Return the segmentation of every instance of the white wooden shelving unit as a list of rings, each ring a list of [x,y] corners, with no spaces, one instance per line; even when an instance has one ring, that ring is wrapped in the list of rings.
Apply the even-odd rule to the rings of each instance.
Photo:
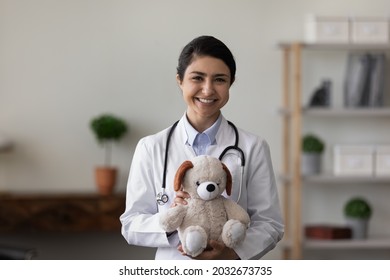
[[[283,248],[283,259],[303,259],[303,249],[390,249],[390,236],[372,237],[366,240],[305,240],[303,236],[302,207],[303,202],[302,195],[302,185],[328,185],[331,192],[331,185],[348,184],[360,184],[364,183],[377,184],[390,184],[390,178],[360,177],[337,177],[332,174],[321,174],[317,176],[302,177],[300,172],[301,138],[304,118],[315,116],[321,118],[341,118],[345,117],[378,118],[390,118],[390,108],[331,108],[305,108],[302,104],[302,52],[306,50],[339,51],[377,51],[390,52],[390,44],[369,45],[363,44],[307,44],[299,42],[292,42],[279,44],[283,57],[283,103],[280,112],[283,119],[282,145],[283,163],[281,179],[283,191],[282,197],[286,224],[286,229]]]

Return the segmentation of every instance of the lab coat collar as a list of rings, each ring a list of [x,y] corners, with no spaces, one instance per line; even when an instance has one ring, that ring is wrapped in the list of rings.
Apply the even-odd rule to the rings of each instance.
[[[187,117],[184,117],[183,119],[186,132],[187,136],[187,144],[193,147],[196,136],[201,132],[197,131],[189,122]],[[212,145],[216,144],[216,135],[219,129],[222,119],[222,114],[220,114],[218,118],[212,126],[202,133],[206,134],[209,140]]]
[[[218,146],[222,144],[223,145],[229,141],[232,136],[232,132],[234,137],[234,134],[233,129],[227,129],[230,128],[230,127],[227,121],[223,115],[222,112],[220,116],[221,119],[219,128],[215,136],[215,143],[218,143]],[[180,143],[182,143],[185,145],[190,145],[186,142],[188,141],[188,136],[186,131],[184,122],[187,121],[186,118],[186,113],[184,113],[184,114],[181,118],[178,124],[178,128],[180,135]]]

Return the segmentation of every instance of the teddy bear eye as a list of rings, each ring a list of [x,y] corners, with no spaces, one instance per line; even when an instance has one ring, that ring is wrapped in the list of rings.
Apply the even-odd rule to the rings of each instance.
[[[200,182],[198,181],[196,181],[196,185],[199,186],[200,184]]]

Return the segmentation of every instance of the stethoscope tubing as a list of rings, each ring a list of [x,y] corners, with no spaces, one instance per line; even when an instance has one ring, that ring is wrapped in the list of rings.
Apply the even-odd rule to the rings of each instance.
[[[172,135],[179,121],[176,121],[169,130],[166,143],[166,148],[164,158],[164,165],[162,183],[162,192],[159,193],[156,198],[158,204],[163,205],[168,202],[169,198],[165,192],[166,186],[166,182],[167,168],[168,160],[169,146]],[[233,150],[238,151],[240,155],[241,165],[241,174],[239,190],[239,196],[237,202],[240,200],[243,177],[245,164],[245,156],[243,150],[238,146],[239,140],[239,135],[238,131],[236,127],[232,122],[228,121],[228,124],[233,128],[235,135],[235,141],[234,145],[226,147],[223,151],[219,157],[221,161],[228,151]]]

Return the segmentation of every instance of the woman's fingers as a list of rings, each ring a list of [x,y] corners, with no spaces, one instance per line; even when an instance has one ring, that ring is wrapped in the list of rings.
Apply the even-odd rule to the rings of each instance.
[[[178,204],[187,205],[187,203],[186,199],[190,197],[190,195],[186,192],[181,190],[177,192],[173,202],[171,206],[172,207],[174,207],[178,205]]]

